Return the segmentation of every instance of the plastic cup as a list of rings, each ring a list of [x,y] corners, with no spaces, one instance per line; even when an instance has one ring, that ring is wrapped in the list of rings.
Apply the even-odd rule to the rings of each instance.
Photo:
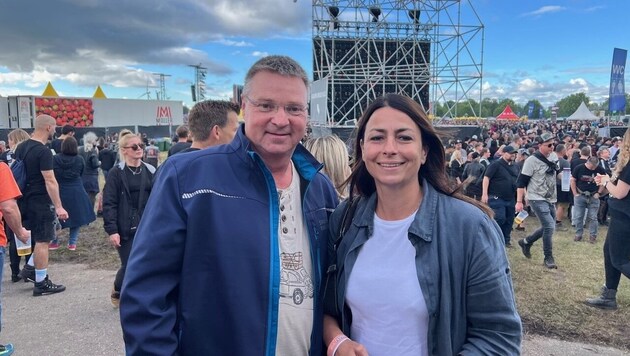
[[[515,218],[514,221],[517,225],[522,223],[528,216],[529,215],[527,211],[525,210],[523,210],[519,212]]]
[[[32,254],[31,238],[28,239],[27,243],[25,243],[20,240],[16,237],[15,236],[16,247],[18,256],[26,256]]]

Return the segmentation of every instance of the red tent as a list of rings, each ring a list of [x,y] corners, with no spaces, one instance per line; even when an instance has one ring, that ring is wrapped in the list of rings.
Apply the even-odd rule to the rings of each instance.
[[[507,105],[501,114],[500,114],[496,117],[497,119],[512,120],[518,120],[519,118],[513,111],[509,105]]]

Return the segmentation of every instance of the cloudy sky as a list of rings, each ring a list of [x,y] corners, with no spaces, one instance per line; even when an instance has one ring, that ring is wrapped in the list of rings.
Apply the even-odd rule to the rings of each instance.
[[[174,1],[146,0],[94,0],[18,1],[0,0],[0,95],[40,95],[49,80],[62,96],[91,96],[98,84],[110,98],[146,98],[147,87],[152,99],[156,96],[156,73],[166,73],[166,92],[171,99],[191,104],[190,89],[194,74],[191,64],[200,64],[208,68],[206,97],[230,99],[233,83],[241,83],[247,69],[257,59],[267,54],[284,54],[294,57],[307,69],[312,68],[311,17],[311,2],[302,0],[181,0]],[[607,96],[613,47],[630,48],[629,1],[623,0],[554,0],[547,1],[473,0],[474,7],[485,28],[483,60],[483,77],[484,97],[496,98],[511,97],[522,103],[536,98],[546,106],[571,93],[583,91],[594,101],[603,101]]]

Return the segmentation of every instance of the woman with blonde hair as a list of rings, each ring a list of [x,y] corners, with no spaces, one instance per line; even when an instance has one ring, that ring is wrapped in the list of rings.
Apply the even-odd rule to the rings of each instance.
[[[5,231],[9,245],[10,266],[12,273],[11,281],[15,283],[21,279],[19,276],[21,257],[17,253],[13,231],[5,223]],[[30,139],[29,135],[25,130],[17,128],[19,129],[12,130],[8,135],[8,139],[9,149],[6,153],[6,162],[10,167],[14,160],[13,156],[18,145]],[[28,261],[31,256],[30,254],[25,257],[25,262]],[[35,240],[32,238],[32,251],[34,248]]]
[[[602,309],[617,309],[616,295],[622,274],[630,279],[630,230],[630,194],[630,164],[630,129],[627,129],[623,137],[619,150],[618,160],[611,177],[607,175],[599,175],[594,179],[598,185],[603,185],[609,193],[608,208],[611,219],[603,248],[605,273],[605,285],[602,287],[600,297],[586,299],[586,305]]]
[[[460,184],[463,171],[464,158],[462,157],[461,150],[457,149],[453,151],[449,164],[449,173],[451,178],[456,181],[457,184]]]
[[[347,189],[344,188],[344,183],[350,174],[348,151],[347,147],[343,141],[336,135],[332,135],[322,137],[312,138],[306,141],[304,145],[316,159],[324,165],[322,170],[331,180],[336,189],[339,199],[342,200],[347,197]]]
[[[96,201],[96,197],[100,190],[98,179],[100,163],[98,156],[98,150],[97,145],[98,139],[97,135],[92,132],[87,132],[83,137],[84,145],[79,148],[79,153],[83,158],[85,162],[85,168],[83,171],[82,179],[84,188],[88,195],[93,209]]]
[[[137,227],[152,189],[152,182],[155,171],[154,167],[143,162],[144,145],[140,137],[131,133],[119,136],[119,153],[121,157],[120,162],[109,171],[103,193],[103,225],[112,245],[117,249],[121,262],[121,266],[116,275],[110,301],[117,308],[129,256]]]

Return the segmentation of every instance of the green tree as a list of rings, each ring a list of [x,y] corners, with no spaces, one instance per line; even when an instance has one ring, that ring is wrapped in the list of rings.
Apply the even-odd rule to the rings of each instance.
[[[556,106],[558,106],[558,117],[567,117],[574,113],[583,101],[588,107],[590,101],[589,97],[585,93],[581,92],[582,93],[578,93],[572,94],[564,98],[557,102]]]
[[[498,103],[496,99],[485,98],[482,100],[481,107],[482,105],[481,112],[481,117],[491,117],[496,109],[498,105]]]

